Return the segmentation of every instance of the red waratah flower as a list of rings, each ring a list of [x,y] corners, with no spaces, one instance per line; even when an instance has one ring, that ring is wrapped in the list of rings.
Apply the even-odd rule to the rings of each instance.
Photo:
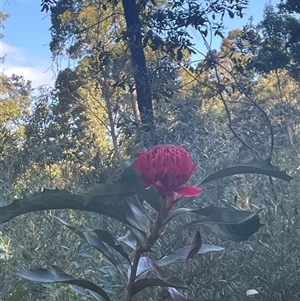
[[[191,156],[184,148],[173,145],[162,145],[153,147],[144,152],[138,154],[134,162],[136,170],[140,173],[143,184],[149,188],[152,184],[157,188],[160,195],[165,201],[165,208],[170,209],[174,204],[179,196],[190,197],[199,195],[202,191],[200,188],[192,186],[183,186],[188,180],[197,167],[198,163],[191,164]]]

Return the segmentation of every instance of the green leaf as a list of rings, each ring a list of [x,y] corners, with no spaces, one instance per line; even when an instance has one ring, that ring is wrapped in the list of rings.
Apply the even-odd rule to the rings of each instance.
[[[160,266],[160,267],[168,265],[179,260],[185,260],[187,257],[190,251],[191,247],[189,246],[185,246],[162,258],[155,262]],[[201,248],[200,249],[197,253],[198,254],[204,254],[208,252],[217,252],[222,251],[225,249],[219,246],[206,244],[202,244]]]
[[[221,300],[222,299],[188,299],[185,301],[225,301],[225,299]]]
[[[126,197],[136,194],[131,189],[117,182],[113,184],[98,185],[88,192],[85,196],[72,193],[66,190],[58,190],[60,189],[50,190],[46,189],[42,192],[29,195],[24,195],[22,199],[17,199],[9,205],[0,208],[0,223],[4,223],[19,215],[31,212],[54,209],[71,209],[88,211],[103,214],[122,222],[130,225],[126,219],[124,212],[124,207],[129,205],[125,202]]]
[[[98,294],[106,300],[110,301],[110,299],[104,290],[100,287],[90,281],[75,277],[71,275],[64,272],[61,268],[57,266],[53,266],[51,270],[49,269],[40,268],[23,271],[18,273],[19,276],[28,280],[37,282],[56,283],[64,283],[69,284],[76,285],[81,287],[92,291]]]
[[[147,219],[140,210],[141,209],[142,210],[141,205],[140,207],[139,201],[136,196],[132,196],[132,197],[127,198],[128,204],[128,206],[124,206],[125,212],[126,217],[128,222],[138,230],[142,231],[143,232],[147,232],[148,228],[149,221]]]
[[[145,187],[141,181],[139,173],[136,171],[134,166],[132,162],[128,161],[128,166],[124,171],[121,176],[121,183],[122,183],[127,186],[130,187],[131,190],[135,192],[139,199],[145,200],[147,202],[155,209],[159,211],[161,207],[161,204],[160,197],[155,187],[151,186],[150,188],[145,188]]]
[[[230,18],[234,18],[234,14],[231,10],[227,10],[230,17]]]
[[[129,246],[130,248],[135,249],[136,247],[136,240],[134,236],[130,230],[129,229],[125,236],[119,237],[117,239],[118,242],[122,242]]]
[[[115,244],[114,238],[109,232],[105,230],[96,229],[92,231],[95,233],[96,233],[97,237],[101,240],[107,244],[115,250],[121,255],[130,263],[130,260],[128,255],[124,250],[121,245],[117,244]]]
[[[159,278],[160,279],[165,280],[169,278],[163,270],[157,263],[153,261],[149,258],[147,258],[148,262],[149,265]],[[172,300],[177,301],[185,301],[185,299],[181,293],[177,291],[174,287],[167,287],[167,289],[169,292],[171,296]]]
[[[198,229],[195,234],[188,254],[186,258],[187,260],[190,259],[194,259],[197,254],[198,254],[202,245],[202,238],[199,229]]]
[[[184,213],[192,212],[196,209],[188,208],[178,208],[174,210],[169,212],[168,216],[167,216],[162,225],[166,225],[168,223],[173,219],[179,215],[183,214]]]
[[[173,276],[171,276],[164,279],[165,280],[159,279],[149,278],[143,279],[136,281],[133,285],[133,295],[134,295],[143,290],[146,288],[155,286],[168,287],[182,288],[186,288],[185,284],[184,283],[180,278]]]
[[[85,226],[76,227],[61,219],[57,217],[54,217],[67,227],[83,239],[88,243],[95,248],[105,256],[112,265],[116,267],[116,269],[121,273],[119,274],[123,275],[121,270],[119,268],[117,261],[114,257],[112,253],[110,251],[98,237],[98,235],[91,229]]]
[[[88,203],[92,202],[90,203],[100,202],[103,204],[116,203],[121,200],[125,199],[125,198],[133,195],[134,194],[131,188],[120,183],[116,181],[112,183],[100,184],[98,184],[94,185],[85,195],[85,202]]]
[[[183,56],[182,50],[179,48],[178,50],[177,48],[177,52],[176,59],[180,62],[182,60]]]
[[[160,259],[153,263],[161,267],[162,267],[170,264],[180,260],[186,260],[190,250],[190,246],[185,246],[185,247],[178,249],[172,253]],[[146,272],[153,269],[153,265],[151,268],[149,264],[149,260],[148,256],[146,261],[146,257],[141,257],[140,262],[139,260],[138,271],[139,271],[138,275],[144,274]],[[198,254],[204,254],[208,252],[217,252],[225,250],[223,249],[225,248],[219,246],[206,244],[203,244],[198,252]]]
[[[248,239],[251,235],[257,232],[263,224],[260,223],[260,219],[258,214],[261,210],[256,212],[242,211],[232,208],[220,208],[211,206],[209,207],[191,211],[196,214],[203,216],[199,219],[193,221],[174,230],[175,231],[190,228],[198,227],[204,224],[212,228],[217,232],[221,234],[227,238],[236,241],[240,241]]]
[[[148,257],[147,258],[148,263],[151,268],[156,274],[159,278],[160,279],[166,279],[168,277],[166,273],[164,271],[157,263],[153,261]]]
[[[216,207],[213,205],[200,209],[197,209],[190,212],[192,212],[198,215],[204,216],[204,220],[207,222],[221,223],[232,224],[236,224],[244,222],[252,218],[258,214],[262,209],[256,212],[254,212],[243,210],[238,210],[234,208],[229,207],[231,208]]]
[[[241,163],[237,165],[230,167],[222,169],[209,175],[202,180],[199,186],[212,181],[236,174],[262,174],[273,177],[281,179],[287,181],[291,181],[293,178],[285,173],[286,172],[281,171],[276,167],[271,164],[271,158],[264,160],[259,160],[255,159],[249,162],[245,163]]]
[[[170,294],[171,297],[173,301],[186,301],[185,297],[178,291],[174,288],[168,287],[167,289]]]
[[[28,290],[17,290],[19,291],[15,291],[8,299],[8,301],[19,301],[23,299],[23,297],[27,296],[29,292]]]
[[[129,230],[132,235],[136,241],[140,242],[141,245],[144,246],[146,245],[147,237],[146,233],[137,229],[130,227],[129,226]]]

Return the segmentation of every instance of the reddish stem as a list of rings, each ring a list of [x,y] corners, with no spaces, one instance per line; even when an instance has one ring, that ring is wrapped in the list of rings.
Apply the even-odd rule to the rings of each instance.
[[[141,245],[137,244],[134,256],[133,262],[131,268],[130,277],[128,282],[127,287],[126,301],[131,301],[133,296],[133,288],[134,282],[135,284],[137,270],[140,257],[143,252],[143,249]]]
[[[168,213],[167,209],[163,208],[158,214],[156,219],[154,223],[151,228],[150,233],[148,237],[147,242],[145,246],[143,246],[138,243],[137,244],[132,265],[131,268],[130,277],[127,286],[126,301],[131,301],[133,296],[133,286],[135,282],[139,260],[141,256],[144,252],[150,251],[153,245],[160,236],[160,230],[163,222]]]

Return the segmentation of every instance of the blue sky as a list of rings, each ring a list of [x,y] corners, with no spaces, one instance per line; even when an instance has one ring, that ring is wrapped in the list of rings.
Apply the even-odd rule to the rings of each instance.
[[[4,22],[4,29],[2,30],[4,37],[0,46],[0,56],[6,55],[5,63],[2,67],[5,74],[10,75],[14,73],[18,75],[22,75],[27,79],[32,81],[34,87],[46,84],[54,84],[56,68],[52,68],[52,60],[51,53],[49,49],[49,43],[51,38],[49,30],[50,26],[50,17],[44,12],[40,12],[40,0],[1,0],[0,9],[11,16]],[[260,21],[266,4],[269,4],[269,0],[249,0],[249,7],[244,12],[244,17],[241,19],[236,17],[235,19],[226,18],[225,25],[228,29],[240,28],[247,23],[250,16],[253,16],[255,24]],[[202,40],[195,35],[195,41],[199,50],[204,51]],[[212,43],[213,48],[217,48],[220,40],[216,40]],[[272,0],[273,6],[280,0]]]

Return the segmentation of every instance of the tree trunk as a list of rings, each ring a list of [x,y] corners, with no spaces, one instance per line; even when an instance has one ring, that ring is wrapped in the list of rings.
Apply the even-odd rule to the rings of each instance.
[[[111,102],[111,94],[109,89],[110,85],[108,81],[107,83],[107,79],[104,78],[104,79],[100,81],[102,90],[102,93],[106,103],[106,107],[108,115],[109,120],[110,132],[114,148],[115,155],[115,159],[120,160],[120,155],[117,138],[115,129],[115,125],[113,116],[113,112]]]
[[[142,44],[142,40],[141,23],[139,19],[139,10],[138,5],[135,0],[122,0],[126,23],[127,29],[127,37],[129,41],[129,44],[134,73],[134,78],[136,87],[137,101],[141,119],[143,129],[146,133],[150,133],[154,128],[154,119],[150,85],[147,73],[146,61],[144,51]],[[146,139],[145,146],[148,147],[152,144],[157,144],[153,141],[149,141],[149,139]]]

